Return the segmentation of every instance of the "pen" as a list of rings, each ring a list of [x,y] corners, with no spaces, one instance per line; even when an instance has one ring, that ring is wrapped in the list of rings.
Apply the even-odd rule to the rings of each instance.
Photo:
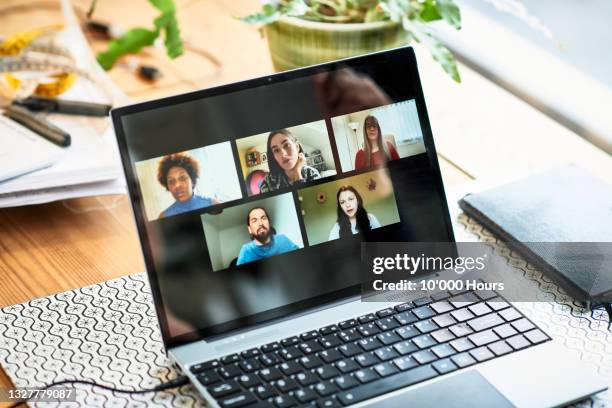
[[[112,106],[105,104],[57,99],[44,98],[38,97],[27,97],[29,98],[13,101],[13,105],[17,105],[36,112],[42,111],[53,112],[77,115],[107,117]]]
[[[63,130],[47,121],[46,119],[37,117],[34,114],[23,108],[18,106],[7,106],[5,110],[4,114],[11,119],[19,123],[40,135],[50,141],[61,146],[66,147],[71,144],[71,138],[69,134]]]

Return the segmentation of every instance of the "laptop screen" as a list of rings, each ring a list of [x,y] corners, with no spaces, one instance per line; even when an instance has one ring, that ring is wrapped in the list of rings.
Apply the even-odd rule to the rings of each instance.
[[[116,109],[113,118],[150,281],[165,343],[168,347],[254,325],[359,293],[361,241],[453,241],[453,235],[413,51],[409,47],[266,77]]]

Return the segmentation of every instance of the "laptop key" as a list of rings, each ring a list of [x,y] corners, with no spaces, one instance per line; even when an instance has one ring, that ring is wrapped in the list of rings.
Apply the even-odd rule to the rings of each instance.
[[[491,314],[476,318],[468,321],[468,325],[476,332],[482,331],[501,324],[505,323],[503,319],[496,313]]]
[[[259,357],[259,360],[264,366],[269,367],[277,364],[281,362],[281,361],[277,355],[272,353],[267,353]]]
[[[498,313],[507,321],[511,321],[516,320],[522,317],[522,316],[516,309],[510,308],[504,310]]]
[[[412,339],[412,342],[420,349],[424,349],[432,346],[436,344],[438,344],[437,343],[434,338],[433,338],[429,335],[422,335]]]
[[[362,367],[368,367],[375,364],[380,362],[380,361],[376,356],[371,353],[364,353],[355,357],[355,361]]]
[[[425,319],[432,317],[435,313],[434,312],[430,307],[426,306],[422,306],[416,308],[412,310],[412,312],[417,318],[422,320]]]
[[[451,357],[451,359],[459,368],[463,368],[472,365],[476,363],[476,360],[471,356],[467,353],[462,353]]]
[[[436,313],[441,314],[445,313],[449,311],[454,310],[454,306],[452,306],[449,302],[445,301],[441,301],[434,303],[430,306]]]
[[[287,347],[297,344],[301,341],[300,340],[297,336],[291,336],[293,337],[286,338],[282,340],[281,341],[282,346]]]
[[[369,337],[371,338],[362,339],[356,342],[364,351],[370,351],[378,348],[382,346],[382,344],[378,339],[374,337]]]
[[[343,341],[346,343],[352,342],[361,338],[362,338],[361,334],[359,333],[354,329],[350,329],[348,330],[342,331],[338,333],[338,337]]]
[[[343,375],[338,377],[337,377],[333,380],[336,385],[337,386],[342,390],[346,390],[354,387],[358,385],[359,385],[359,383],[353,376],[347,375]]]
[[[273,367],[268,367],[270,368],[265,368],[257,372],[258,375],[264,380],[268,382],[270,382],[278,379],[283,377],[282,373],[277,368]]]
[[[317,374],[318,374],[321,379],[326,380],[337,376],[341,374],[339,370],[335,367],[332,365],[326,365],[317,368],[313,371]]]
[[[293,379],[289,378],[278,379],[274,384],[275,386],[281,393],[286,393],[295,389],[299,388],[298,384]]]
[[[446,327],[454,324],[458,322],[452,317],[451,313],[446,313],[448,314],[445,314],[433,317],[432,320],[440,327]]]
[[[378,349],[374,351],[374,353],[381,361],[385,361],[393,359],[400,356],[399,355],[392,347],[384,347]]]
[[[253,359],[249,359],[251,360],[246,360],[239,363],[238,364],[239,368],[244,372],[252,372],[260,368],[260,364],[255,360]]]
[[[197,364],[191,367],[190,370],[192,373],[197,374],[206,370],[220,367],[221,363],[217,360],[212,360],[210,361],[209,361]]]
[[[413,306],[412,302],[406,302],[395,306],[394,309],[397,313],[400,313],[408,310],[412,308]]]
[[[253,390],[257,396],[261,399],[267,399],[274,396],[279,395],[276,391],[271,385],[267,384],[261,384],[257,386],[253,389]]]
[[[242,352],[241,351],[241,356],[246,359],[247,359],[261,355],[261,351],[257,348],[251,348],[253,349],[246,350]]]
[[[374,335],[380,333],[381,331],[376,324],[372,323],[371,323],[360,326],[356,328],[362,336],[366,337]]]
[[[334,349],[329,349],[331,350],[325,350],[320,352],[318,355],[321,359],[327,363],[331,363],[343,358],[343,356],[338,350]]]
[[[237,354],[230,354],[232,355],[225,356],[220,359],[221,363],[225,365],[237,362],[240,360],[240,356]]]
[[[498,297],[490,300],[486,302],[488,306],[492,308],[493,310],[498,311],[508,308],[510,306],[507,302],[502,299]]]
[[[445,299],[451,296],[449,292],[446,291],[442,291],[431,295],[432,300],[435,301],[439,301],[443,299]]]
[[[299,401],[299,402],[304,404],[314,400],[317,399],[317,396],[313,390],[306,388],[302,389],[299,389],[293,393],[293,397]]]
[[[317,407],[322,408],[332,408],[341,407],[341,406],[337,401],[335,398],[328,398],[320,400],[317,403]]]
[[[462,352],[474,348],[474,346],[470,341],[469,339],[465,338],[461,338],[450,342],[450,345],[458,352]]]
[[[398,369],[391,362],[388,362],[384,363],[378,364],[372,367],[377,373],[379,376],[384,377],[394,374],[398,372]]]
[[[450,359],[446,358],[441,360],[437,361],[432,364],[433,368],[440,374],[445,374],[456,370],[457,366]]]
[[[300,385],[304,386],[308,386],[315,383],[320,381],[320,379],[313,373],[309,371],[305,371],[307,372],[302,372],[298,373],[295,375],[295,379]]]
[[[237,382],[233,381],[234,380],[230,380],[224,382],[207,387],[207,391],[215,398],[219,398],[240,391],[240,387]]]
[[[455,339],[455,337],[452,332],[448,329],[441,329],[431,333],[431,335],[438,343],[442,343]]]
[[[312,388],[321,396],[326,397],[334,393],[338,390],[330,381],[325,381],[317,384]]]
[[[376,315],[380,318],[382,318],[395,314],[395,312],[393,309],[389,308],[388,308],[376,312]]]
[[[430,297],[426,296],[419,298],[412,301],[413,304],[417,307],[422,306],[428,304],[432,302],[432,300]]]
[[[276,407],[281,408],[286,408],[293,407],[298,405],[297,402],[292,396],[288,395],[280,395],[278,396],[273,398],[273,400],[272,400]]]
[[[475,295],[474,293],[470,292],[462,294],[455,296],[454,296],[448,300],[455,308],[459,308],[467,306],[474,303],[479,302],[479,300]]]
[[[450,327],[449,330],[457,337],[461,337],[473,333],[473,330],[465,323],[461,323]]]
[[[467,308],[462,308],[451,312],[451,316],[460,322],[465,322],[463,321],[469,320],[475,317]]]
[[[531,344],[530,343],[524,336],[519,334],[513,337],[506,339],[507,343],[515,350],[518,350],[529,346]]]
[[[341,339],[334,335],[327,335],[321,337],[317,340],[320,345],[325,349],[329,349],[337,346],[343,343]]]
[[[395,330],[395,333],[399,335],[402,339],[406,340],[414,337],[420,334],[418,330],[413,326],[404,326],[406,327],[402,327]]]
[[[285,349],[280,349],[279,354],[284,360],[288,361],[293,360],[303,355],[303,354],[297,346],[292,346]]]
[[[504,355],[513,351],[513,350],[506,342],[502,340],[494,343],[487,346],[496,356],[499,356]]]
[[[288,361],[283,363],[282,363],[279,367],[281,371],[287,375],[290,375],[303,371],[303,367],[295,361]]]
[[[328,335],[336,332],[340,330],[339,326],[335,325],[332,325],[324,327],[318,330],[323,335]]]
[[[355,355],[360,354],[363,350],[358,346],[354,343],[348,343],[350,344],[345,344],[338,347],[338,351],[339,351],[346,357],[351,357]]]
[[[438,375],[436,371],[431,366],[427,365],[403,372],[372,382],[366,384],[354,389],[338,393],[337,397],[343,405],[348,405],[353,404],[405,387],[434,377]]]
[[[430,319],[426,320],[415,323],[414,326],[422,333],[428,333],[438,329],[439,327]]]
[[[393,330],[392,329],[399,327],[400,324],[392,317],[387,317],[376,321],[376,325],[380,328],[381,331]]]
[[[524,334],[524,335],[530,342],[534,344],[538,344],[547,340],[548,340],[548,337],[541,331],[537,329],[536,329],[525,333]]]
[[[318,357],[315,355],[311,356],[304,356],[299,358],[298,361],[307,369],[315,368],[324,364],[322,360]]]
[[[493,329],[496,334],[502,338],[505,338],[513,336],[517,334],[518,332],[509,324],[504,324]]]
[[[484,347],[479,347],[479,348],[469,351],[470,355],[476,359],[479,362],[485,361],[495,357],[495,356],[488,348]]]
[[[415,367],[418,366],[418,362],[411,356],[404,356],[393,360],[393,364],[395,364],[402,372]]]
[[[370,382],[375,380],[379,378],[379,377],[375,372],[370,369],[362,369],[353,373],[354,377],[362,384]]]
[[[500,340],[500,338],[491,330],[486,330],[481,332],[475,333],[469,336],[468,335],[468,339],[478,347]]]
[[[416,316],[411,312],[410,311],[406,311],[396,315],[393,317],[400,325],[404,326],[414,322],[418,320]]]
[[[347,359],[336,362],[334,365],[340,372],[345,373],[349,373],[356,370],[360,368],[358,364],[354,361],[351,359]]]
[[[486,305],[487,304],[480,302],[482,303],[477,303],[472,305],[468,307],[469,310],[477,316],[482,316],[492,312],[492,309]]]
[[[420,364],[424,364],[428,363],[437,359],[437,358],[431,351],[427,350],[422,350],[410,355]]]
[[[323,349],[321,345],[315,340],[311,340],[303,343],[300,343],[298,347],[306,355],[318,352],[322,350]]]
[[[304,341],[311,340],[316,338],[320,336],[319,332],[317,330],[314,330],[307,332],[300,335],[301,340]]]
[[[371,322],[376,320],[377,319],[375,315],[371,313],[369,314],[363,315],[359,317],[358,318],[359,323],[363,324]]]
[[[444,358],[454,354],[456,353],[455,349],[448,344],[442,344],[435,346],[430,349],[436,356],[440,358]]]
[[[399,354],[404,355],[411,353],[418,350],[418,347],[411,341],[407,340],[396,344],[392,346]]]
[[[237,376],[242,372],[238,366],[234,364],[232,365],[228,365],[218,369],[218,372],[223,378],[228,379],[233,378]]]
[[[280,345],[278,342],[274,342],[272,343],[271,343],[261,346],[261,350],[265,353],[267,353],[275,351],[279,349],[280,349]]]
[[[202,373],[197,376],[198,381],[204,385],[208,385],[221,381],[221,377],[213,370],[209,370]]]
[[[401,339],[398,335],[393,332],[385,332],[387,333],[382,333],[377,335],[376,337],[382,344],[386,345],[390,345],[398,342],[402,340]]]
[[[350,319],[339,323],[339,325],[340,329],[344,330],[348,329],[357,325],[358,323],[356,319]]]
[[[236,381],[245,388],[248,388],[261,384],[261,380],[254,374],[242,374],[242,375],[236,378]]]
[[[241,407],[255,403],[257,400],[252,393],[247,391],[241,392],[222,399],[219,401],[219,405],[224,408],[234,408]]]
[[[535,326],[535,325],[528,320],[524,318],[520,319],[511,323],[512,325],[517,331],[522,333],[530,330],[536,327]]]
[[[481,300],[485,300],[485,301],[493,298],[497,296],[497,293],[491,290],[477,290],[474,292]]]

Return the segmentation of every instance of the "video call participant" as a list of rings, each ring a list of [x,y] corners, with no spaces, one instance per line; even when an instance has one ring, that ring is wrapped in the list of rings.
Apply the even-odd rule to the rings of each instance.
[[[267,140],[267,152],[269,172],[260,185],[260,192],[264,193],[286,187],[296,183],[300,183],[313,180],[320,178],[319,172],[314,168],[306,165],[306,159],[304,151],[297,139],[288,129],[280,129],[270,133]]]
[[[158,166],[157,178],[160,184],[170,192],[176,201],[165,210],[160,213],[159,218],[166,217],[197,209],[221,203],[217,199],[194,194],[193,189],[196,185],[197,180],[199,176],[199,164],[194,158],[184,153],[177,153],[169,155],[163,157]]]
[[[364,148],[358,151],[355,158],[355,170],[365,169],[370,168],[383,166],[387,161],[399,159],[399,155],[392,144],[383,140],[381,128],[376,117],[370,115],[365,118],[363,127],[364,139],[363,144]]]
[[[348,185],[340,187],[337,193],[337,221],[332,228],[329,235],[329,240],[332,240],[356,234],[360,232],[363,233],[382,226],[373,214],[367,212],[363,205],[362,197],[354,187]]]
[[[262,207],[255,207],[250,210],[247,215],[247,228],[252,240],[248,243],[242,246],[237,260],[236,265],[239,265],[298,249],[299,247],[283,234],[278,234],[272,226],[266,209]]]

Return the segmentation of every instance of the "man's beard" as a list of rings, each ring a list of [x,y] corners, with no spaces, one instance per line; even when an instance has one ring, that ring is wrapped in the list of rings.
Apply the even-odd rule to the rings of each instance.
[[[271,234],[270,229],[262,229],[258,231],[258,232],[254,237],[257,241],[263,244],[267,243],[266,242],[269,238]]]

